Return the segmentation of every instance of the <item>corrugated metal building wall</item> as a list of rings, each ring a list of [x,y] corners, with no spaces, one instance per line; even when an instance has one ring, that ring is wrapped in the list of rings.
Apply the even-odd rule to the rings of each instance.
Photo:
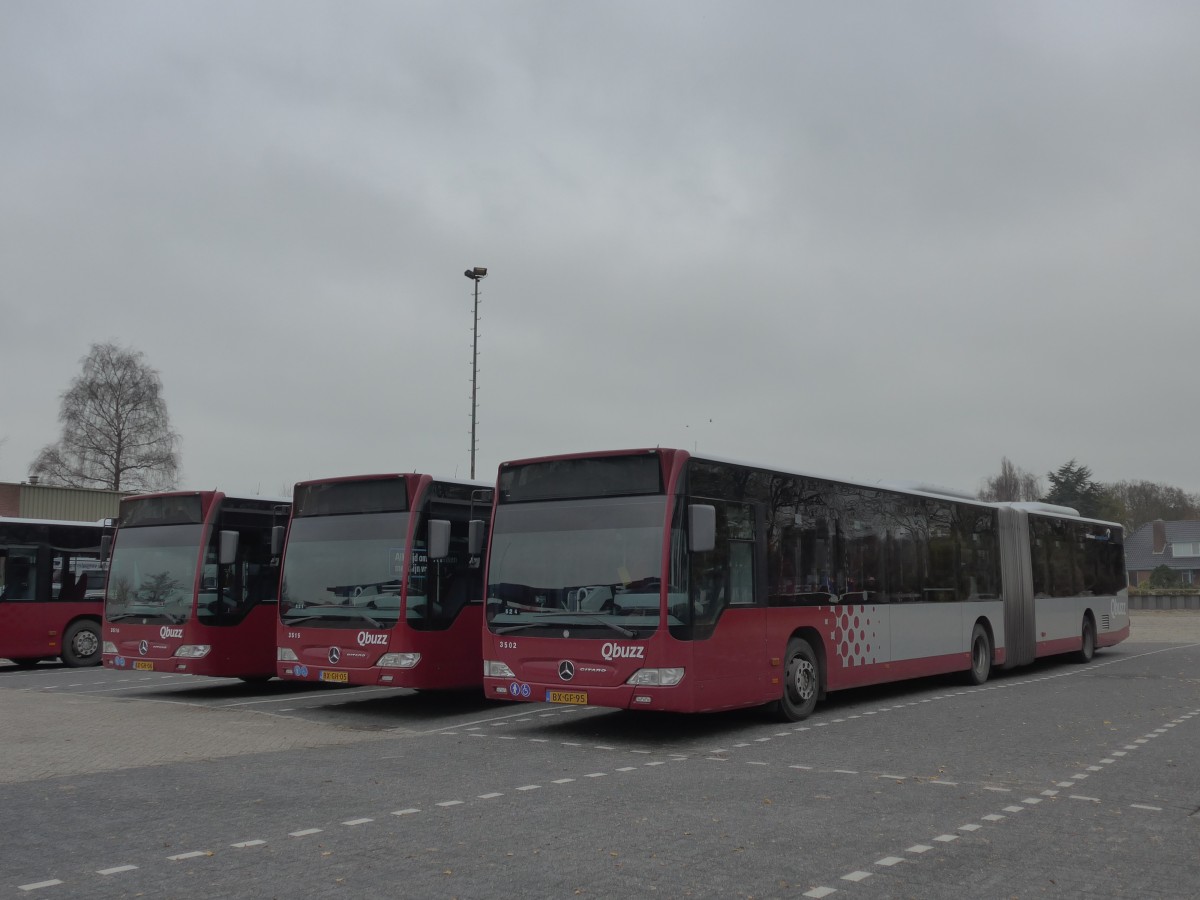
[[[95,521],[106,518],[116,518],[119,514],[119,500],[133,492],[65,487],[25,483],[17,484],[0,484],[0,515],[14,517],[74,521]]]

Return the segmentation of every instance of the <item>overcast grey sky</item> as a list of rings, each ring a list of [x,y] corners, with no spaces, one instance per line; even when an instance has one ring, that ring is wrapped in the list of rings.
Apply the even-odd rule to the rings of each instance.
[[[472,284],[461,272],[482,265],[477,478],[492,481],[499,461],[548,453],[661,444],[858,480],[923,480],[974,491],[1005,457],[1039,476],[1074,457],[1102,481],[1149,479],[1200,493],[1195,383],[1200,286],[1200,4],[1189,2],[418,2],[7,2],[0,5],[0,374],[0,481],[21,481],[41,446],[58,438],[58,402],[94,340],[136,347],[161,374],[173,426],[182,434],[182,487],[279,494],[299,479],[413,469],[466,477],[469,469]]]

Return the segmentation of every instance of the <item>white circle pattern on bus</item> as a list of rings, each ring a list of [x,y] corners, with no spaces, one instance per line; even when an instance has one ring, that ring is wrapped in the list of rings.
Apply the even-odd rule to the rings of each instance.
[[[868,631],[873,621],[869,616],[877,613],[877,607],[856,606],[832,608],[837,618],[832,638],[836,656],[841,662],[843,668],[873,664],[877,661],[871,649],[877,646],[875,642],[876,634],[873,630]]]

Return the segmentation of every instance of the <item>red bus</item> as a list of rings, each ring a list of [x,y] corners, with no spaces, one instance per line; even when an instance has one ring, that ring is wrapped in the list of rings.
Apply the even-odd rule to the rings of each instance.
[[[94,523],[8,518],[0,518],[0,656],[28,668],[45,659],[61,658],[68,667],[94,666],[100,663],[100,637],[105,573],[101,553],[107,526],[102,522]]]
[[[274,677],[276,607],[279,577],[279,540],[291,506],[287,501],[229,496],[219,491],[154,493],[124,499],[113,549],[104,610],[103,664],[109,668],[182,673],[257,681]]]
[[[485,691],[490,698],[690,712],[768,705],[788,721],[805,718],[827,691],[958,671],[979,685],[994,667],[1015,667],[1046,655],[1074,652],[1081,660],[1129,636],[1122,528],[1042,504],[993,504],[923,489],[888,489],[694,456],[681,450],[654,448],[506,462],[499,471],[488,557],[484,647]]]
[[[482,559],[493,488],[480,483],[437,479],[425,474],[392,474],[311,481],[296,485],[285,550],[278,625],[278,673],[281,678],[359,685],[369,684],[418,689],[461,689],[481,686]]]

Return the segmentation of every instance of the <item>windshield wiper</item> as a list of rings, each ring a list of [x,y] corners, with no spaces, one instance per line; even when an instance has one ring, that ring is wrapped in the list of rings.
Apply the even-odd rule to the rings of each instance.
[[[607,620],[597,618],[607,613],[582,611],[584,612],[557,612],[548,614],[544,617],[534,622],[521,623],[493,629],[496,634],[506,634],[538,627],[547,626],[579,624],[572,621],[562,621],[567,617],[578,617],[591,618],[596,617],[596,621],[583,623],[587,625],[598,624],[603,625],[627,638],[637,638],[636,632]]]
[[[360,609],[354,607],[324,606],[323,609],[336,610],[340,613],[351,613],[356,617],[366,622],[373,628],[382,630],[387,627]],[[315,620],[330,620],[334,621],[348,618],[352,616],[322,614],[318,613],[295,618],[283,616],[283,620],[286,625],[294,625]]]

